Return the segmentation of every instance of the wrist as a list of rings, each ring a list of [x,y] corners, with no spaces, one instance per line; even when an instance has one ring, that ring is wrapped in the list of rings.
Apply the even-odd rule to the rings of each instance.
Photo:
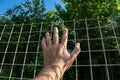
[[[60,80],[62,73],[62,67],[57,65],[45,65],[41,71],[36,77],[34,80]]]
[[[55,77],[55,80],[60,80],[61,77],[63,73],[63,66],[61,65],[53,64],[51,65],[47,65],[43,68],[46,69],[50,69],[51,70],[50,73],[52,72],[54,75],[53,77]],[[53,78],[53,80],[54,80],[54,79]]]

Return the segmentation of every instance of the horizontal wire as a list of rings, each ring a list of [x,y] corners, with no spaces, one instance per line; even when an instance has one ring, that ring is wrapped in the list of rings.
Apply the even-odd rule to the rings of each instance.
[[[76,32],[78,30],[85,30],[87,29],[82,27],[80,28],[76,28]],[[95,26],[87,28],[90,30],[91,29],[100,29],[98,28],[100,27],[93,27]],[[102,29],[108,29],[112,27],[106,27],[102,26],[104,27],[101,26],[100,28]],[[13,30],[13,34],[19,34],[20,32],[21,31],[16,31],[14,32]],[[51,32],[51,30],[43,30],[40,32]],[[25,31],[23,30],[22,34],[29,33],[30,33],[29,31]],[[5,31],[3,34],[10,34],[10,32]],[[31,33],[39,33],[39,31],[32,31]],[[120,27],[120,26],[116,26],[116,28],[119,27]],[[69,29],[69,31],[72,30],[74,29]],[[2,33],[3,32],[0,32],[1,35]],[[63,30],[58,30],[61,31]],[[4,25],[3,24],[3,26],[4,26]],[[15,26],[16,26],[16,25],[15,24]],[[7,27],[7,26],[6,25],[6,27]]]
[[[106,49],[105,51],[107,52],[112,51],[118,51],[118,49]],[[103,52],[103,50],[101,49],[99,50],[91,50],[91,52]],[[81,53],[86,52],[90,52],[87,50],[81,50]],[[28,54],[35,54],[37,52],[29,52],[28,50]],[[22,54],[26,53],[24,52],[22,52],[18,51],[17,53]],[[8,50],[7,54],[12,53],[14,54],[14,52],[9,52]],[[43,53],[44,52],[40,51],[39,54]],[[0,53],[3,54],[5,53],[1,51]],[[112,54],[112,53],[111,52],[111,54]]]
[[[90,67],[91,66],[96,67],[99,66],[97,67],[104,66],[105,68],[106,64],[91,64],[90,66],[89,62],[88,64],[80,64],[74,65],[73,63],[72,67],[77,67],[75,66],[82,67]],[[108,63],[107,66],[111,66],[109,67],[116,66],[120,66],[120,64],[112,64]],[[35,65],[35,63],[31,64],[25,64],[25,66],[29,66],[34,67]],[[4,63],[4,66],[12,66],[12,64],[8,63]],[[39,67],[43,67],[45,65],[41,64],[38,64],[35,66]],[[22,68],[23,64],[19,64],[15,63],[14,66],[21,66]],[[0,64],[2,64],[1,62]]]
[[[34,79],[28,78],[22,78],[22,80],[32,80]],[[10,77],[7,76],[0,76],[0,78],[5,78],[6,79]],[[11,77],[11,78],[15,79],[20,80],[20,77]]]
[[[110,37],[97,38],[89,38],[89,40],[95,40],[97,41],[102,39],[107,40],[111,39],[109,40],[114,39],[116,38],[114,36],[110,36]],[[37,40],[35,41],[29,41],[29,43],[35,43],[40,42],[40,43],[42,42]],[[85,39],[75,39],[78,41],[84,41],[88,40],[87,38]],[[16,41],[10,41],[9,43],[17,43],[17,39]],[[9,42],[7,41],[1,41],[0,43],[7,43]],[[21,41],[18,43],[27,43],[27,41]],[[70,41],[74,41],[74,39],[69,39],[68,42]],[[118,38],[120,38],[120,37],[115,36]]]

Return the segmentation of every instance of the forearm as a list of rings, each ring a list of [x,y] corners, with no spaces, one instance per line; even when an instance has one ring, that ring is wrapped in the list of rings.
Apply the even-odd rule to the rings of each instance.
[[[62,74],[61,71],[61,67],[57,66],[53,65],[55,66],[45,66],[42,70],[36,77],[34,80],[60,80]]]

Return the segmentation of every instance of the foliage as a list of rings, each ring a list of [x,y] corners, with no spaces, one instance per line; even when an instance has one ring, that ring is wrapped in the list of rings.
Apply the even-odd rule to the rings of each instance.
[[[107,1],[101,0],[73,0],[75,1],[71,0],[64,0],[62,1],[66,4],[65,7],[65,11],[59,4],[57,5],[56,6],[57,11],[61,14],[59,14],[64,20],[75,19],[79,19],[90,18],[94,18],[98,17],[101,18],[113,16],[117,14],[117,8],[118,10],[116,2],[118,0],[110,0],[112,1],[105,0]]]
[[[5,15],[9,17],[7,18],[9,18],[15,23],[24,23],[37,22],[43,20],[44,20],[44,15],[45,11],[44,4],[44,0],[35,0],[29,1],[31,0],[26,0],[25,3],[24,3],[20,5],[16,5],[12,8],[7,11]]]
[[[117,49],[118,47],[115,40],[117,39],[120,44],[120,26],[119,28],[120,22],[120,17],[114,17],[116,16],[120,16],[120,12],[119,7],[116,3],[117,0],[86,0],[62,0],[65,5],[65,9],[60,6],[62,5],[56,4],[56,10],[50,11],[46,11],[44,3],[44,0],[26,0],[25,2],[20,5],[16,5],[12,8],[7,11],[4,16],[0,16],[0,23],[1,25],[6,24],[15,24],[15,26],[13,30],[13,32],[20,32],[22,25],[24,25],[23,28],[18,49],[18,52],[15,60],[15,64],[23,64],[23,63],[25,56],[25,52],[29,35],[30,33],[30,28],[32,25],[32,31],[36,33],[31,33],[30,39],[31,43],[28,46],[28,52],[26,60],[26,64],[31,64],[33,65],[29,66],[25,66],[24,73],[24,77],[27,78],[32,78],[34,73],[34,68],[36,68],[37,73],[40,71],[41,67],[39,65],[43,65],[43,57],[42,52],[41,43],[42,36],[44,36],[46,31],[52,32],[51,27],[56,26],[59,28],[60,35],[60,39],[62,34],[61,30],[65,27],[69,28],[69,33],[68,50],[71,51],[74,46],[75,42],[76,42],[81,42],[81,46],[82,50],[81,55],[79,55],[77,61],[79,66],[80,65],[90,65],[89,59],[89,57],[91,53],[92,63],[94,65],[99,64],[105,64],[105,61],[104,52],[102,51],[95,52],[94,50],[103,50],[103,46],[102,46],[100,30],[101,29],[103,40],[105,46],[105,50],[109,50],[105,51],[107,59],[108,64],[118,64],[120,63],[120,59],[117,51],[109,51],[110,48],[111,49]],[[13,33],[11,38],[11,42],[12,41],[16,43],[10,43],[9,45],[8,52],[12,52],[11,53],[7,53],[5,61],[7,63],[8,63],[12,64],[15,53],[14,53],[16,48],[18,39],[19,37],[18,33]],[[93,76],[95,80],[105,80],[106,78],[105,66],[100,66],[96,67],[93,66],[93,72],[94,76]],[[7,25],[5,32],[9,32],[5,34],[4,34],[2,38],[2,40],[0,40],[0,52],[4,52],[6,48],[7,43],[3,42],[7,42],[10,36],[10,33],[13,27],[13,25]],[[90,78],[90,67],[88,66],[82,66],[78,67],[78,79],[83,80],[89,80]],[[111,80],[118,80],[119,78],[119,73],[120,71],[119,66],[115,68],[113,67],[109,67],[110,74],[111,78]],[[68,80],[75,80],[75,66],[74,66],[68,71],[67,71],[63,78],[63,79]],[[12,75],[16,77],[20,77],[21,73],[22,66],[15,65]],[[0,75],[7,76],[9,76],[9,74],[11,67],[9,66],[4,66]],[[0,53],[0,62],[2,62],[4,53]],[[38,59],[37,63],[38,65],[37,67],[33,66],[31,66],[34,65],[36,60],[36,55]],[[0,26],[0,31],[1,33],[4,27],[5,26]],[[89,44],[92,52],[88,52],[89,48]],[[113,30],[115,30],[117,38],[114,37],[115,35]],[[38,55],[33,53],[37,51],[38,49]],[[41,26],[42,24],[43,28],[42,26],[42,32],[40,33]],[[90,35],[87,35],[87,26],[88,28],[88,34]],[[69,22],[63,22],[67,20]],[[76,41],[75,41],[75,37],[77,38]],[[76,32],[74,31],[75,29],[76,27]],[[41,22],[46,22],[47,23],[43,23]],[[88,38],[90,39],[88,42]],[[40,34],[42,35],[39,37]],[[39,45],[39,50],[38,48]]]

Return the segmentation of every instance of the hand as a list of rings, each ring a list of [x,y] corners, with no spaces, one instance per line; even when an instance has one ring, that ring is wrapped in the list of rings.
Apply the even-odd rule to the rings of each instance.
[[[53,39],[53,43],[51,40],[51,37],[47,31],[46,36],[44,39],[43,37],[42,44],[44,59],[44,65],[47,66],[53,66],[51,67],[55,66],[59,67],[61,72],[61,75],[70,67],[80,52],[80,43],[77,43],[75,46],[74,50],[70,53],[69,53],[67,49],[68,33],[68,29],[64,29],[61,42],[59,44],[59,39],[58,30],[56,26],[54,29]]]
[[[59,38],[58,31],[57,27],[54,27],[53,41],[52,42],[51,37],[47,31],[46,36],[44,39],[43,37],[42,44],[44,59],[44,65],[47,66],[54,66],[54,65],[59,67],[61,70],[62,74],[70,67],[80,52],[81,51],[80,47],[80,43],[76,43],[74,50],[70,53],[69,53],[67,49],[68,33],[68,29],[65,28],[63,32],[62,39],[60,43],[59,42]]]

